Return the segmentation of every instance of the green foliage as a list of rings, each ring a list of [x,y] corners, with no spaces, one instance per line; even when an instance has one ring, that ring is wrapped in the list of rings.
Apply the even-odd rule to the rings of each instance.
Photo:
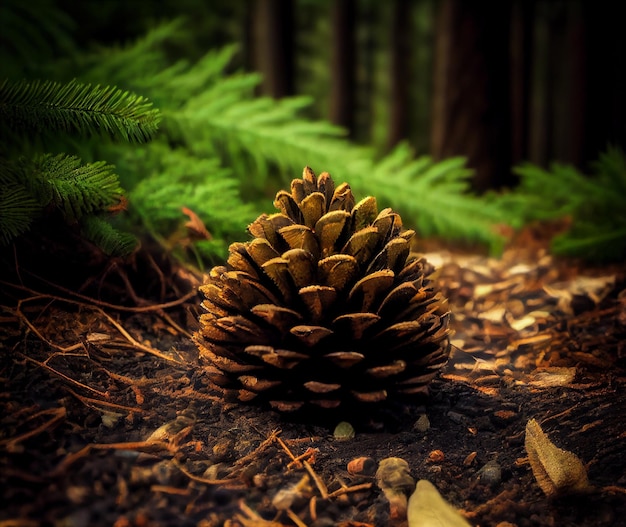
[[[0,179],[4,184],[0,196],[0,233],[5,242],[26,231],[46,206],[58,209],[70,223],[78,221],[87,235],[108,250],[123,251],[132,246],[130,239],[104,225],[101,214],[118,203],[125,187],[130,202],[125,228],[146,233],[183,257],[196,259],[200,267],[225,256],[229,242],[245,237],[245,226],[263,211],[270,212],[273,195],[308,165],[318,172],[329,170],[337,181],[349,181],[356,196],[375,195],[381,205],[399,210],[407,227],[415,228],[421,235],[485,243],[496,254],[505,242],[494,227],[503,223],[519,227],[528,222],[572,217],[572,229],[553,240],[554,252],[600,258],[623,256],[626,224],[622,210],[626,186],[623,154],[613,149],[601,157],[591,178],[570,167],[555,164],[548,171],[529,164],[516,168],[522,180],[519,189],[500,196],[475,196],[470,189],[471,172],[461,157],[435,161],[427,156],[416,157],[406,143],[398,146],[385,157],[377,160],[373,149],[347,141],[344,129],[305,117],[312,109],[311,97],[292,97],[279,100],[256,96],[261,76],[237,70],[238,48],[233,45],[210,51],[198,59],[175,60],[172,50],[191,46],[183,19],[160,24],[132,43],[72,54],[41,68],[69,81],[4,83],[0,87],[0,135],[9,141],[16,130],[35,136],[51,132],[63,136],[73,133],[79,137],[87,159],[110,159],[118,168],[99,162],[84,165],[75,157],[46,155],[17,160],[14,147],[0,166]],[[185,211],[199,215],[211,238],[198,240],[184,226],[190,220]],[[118,144],[83,141],[89,136],[119,139]],[[154,140],[142,146],[123,144],[151,140],[161,116],[160,133]],[[147,99],[132,94],[141,93],[160,106],[161,114],[152,109]]]
[[[465,158],[455,157],[436,162],[428,156],[414,158],[410,148],[405,144],[400,144],[386,157],[366,171],[353,174],[354,186],[370,188],[380,198],[384,205],[398,208],[422,236],[440,236],[450,239],[482,242],[489,246],[492,253],[496,254],[501,251],[504,241],[494,228],[496,224],[504,221],[504,212],[498,205],[471,193],[469,176],[473,173],[466,165]]]
[[[26,76],[34,69],[38,69],[40,64],[51,61],[56,53],[70,54],[74,52],[75,46],[70,33],[75,27],[73,20],[57,7],[55,0],[39,0],[35,2],[25,2],[21,0],[3,0],[0,4],[0,78],[22,78]]]
[[[2,130],[19,131],[28,136],[34,133],[64,133],[87,137],[91,135],[105,136],[130,142],[146,142],[156,133],[159,117],[158,111],[151,108],[152,103],[143,97],[108,86],[94,86],[73,81],[64,84],[48,81],[41,82],[37,81],[32,82],[22,81],[14,83],[5,80],[0,86],[0,119],[4,124]]]
[[[137,247],[137,238],[130,233],[122,232],[116,229],[110,224],[108,220],[97,214],[92,214],[83,217],[80,223],[82,233],[84,237],[92,242],[100,248],[105,254],[122,256],[130,254]]]
[[[497,250],[503,241],[490,226],[503,219],[501,209],[469,193],[470,172],[461,158],[436,162],[427,157],[415,158],[406,144],[399,146],[387,157],[379,162],[375,160],[372,150],[347,141],[344,130],[323,121],[312,121],[301,116],[312,101],[305,97],[294,97],[278,100],[253,95],[261,79],[257,74],[229,72],[230,64],[236,59],[237,49],[234,45],[208,53],[196,63],[179,61],[164,69],[157,68],[166,61],[156,59],[153,46],[149,60],[139,79],[127,80],[126,84],[160,102],[164,117],[161,140],[147,145],[141,166],[151,175],[140,182],[125,179],[124,174],[139,174],[139,165],[125,171],[117,160],[126,187],[131,189],[131,203],[151,232],[173,227],[172,220],[177,216],[181,221],[180,204],[192,208],[207,224],[212,233],[232,238],[240,236],[250,219],[250,208],[243,205],[234,191],[228,202],[216,203],[210,197],[216,186],[233,185],[232,177],[238,178],[243,198],[256,204],[258,211],[267,210],[274,193],[308,165],[318,172],[329,170],[337,180],[350,182],[358,195],[375,194],[384,205],[399,209],[408,225],[416,227],[425,235],[436,235],[448,238],[479,240]],[[159,29],[133,45],[144,49],[146,41],[165,46],[165,33]],[[113,55],[135,56],[131,46],[107,56],[116,64],[119,60]],[[95,71],[108,71],[105,60],[92,60],[98,66],[88,74],[92,80]],[[202,167],[202,159],[214,167],[229,167],[230,172]],[[190,183],[185,182],[184,174],[200,174]],[[166,206],[167,196],[175,196],[176,205]],[[228,214],[217,217],[216,210],[224,206]],[[174,35],[179,26],[172,24],[167,26]],[[183,190],[188,183],[192,185],[193,194]],[[162,160],[171,154],[174,164]],[[172,170],[183,163],[186,170]],[[166,197],[158,205],[155,197]]]
[[[177,247],[172,243],[188,237],[180,233],[182,220],[187,220],[182,208],[190,209],[201,218],[212,238],[197,241],[191,250],[200,267],[204,266],[203,261],[212,261],[226,254],[229,242],[242,238],[245,228],[257,215],[253,207],[241,200],[237,180],[229,169],[222,167],[218,159],[197,157],[183,148],[172,148],[159,140],[143,151],[128,151],[124,158],[125,166],[133,172],[149,166],[151,171],[135,185],[129,193],[131,210],[150,235],[175,252],[189,247]]]
[[[515,169],[520,178],[520,186],[513,192],[501,197],[500,204],[508,213],[511,222],[519,227],[525,223],[566,218],[571,219],[571,226],[566,232],[555,237],[552,242],[552,249],[555,254],[580,257],[597,261],[626,259],[626,157],[623,151],[610,147],[593,165],[591,175],[585,175],[573,167],[557,163],[552,164],[548,171],[531,164],[524,164]]]
[[[61,212],[68,223],[74,223],[84,215],[106,209],[119,202],[123,193],[113,167],[103,162],[83,164],[81,160],[73,156],[44,154],[29,160],[20,160],[18,169],[21,174],[21,179],[25,187],[38,202],[43,209],[53,206]]]
[[[33,221],[41,212],[41,206],[37,201],[28,191],[14,173],[11,166],[7,166],[6,160],[0,160],[0,244],[5,245],[18,236],[28,231]]]
[[[36,217],[46,212],[57,210],[69,224],[82,220],[90,239],[97,240],[102,248],[112,254],[127,254],[131,247],[128,236],[116,232],[109,224],[106,228],[100,218],[92,221],[89,216],[105,212],[122,200],[123,192],[113,167],[102,161],[84,164],[78,157],[67,154],[38,153],[26,156],[25,144],[47,135],[77,135],[81,138],[104,135],[116,139],[139,142],[149,139],[157,129],[158,113],[146,99],[111,87],[90,86],[73,81],[65,84],[52,82],[23,82],[12,83],[5,81],[0,86],[0,136],[3,140],[0,161],[0,182],[4,183],[0,198],[0,238],[5,244],[27,231]]]

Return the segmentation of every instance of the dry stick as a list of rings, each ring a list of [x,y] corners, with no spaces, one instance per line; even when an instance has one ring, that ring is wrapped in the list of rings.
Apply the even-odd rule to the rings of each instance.
[[[313,459],[313,463],[315,458],[315,454],[320,450],[309,447],[304,453],[296,457],[287,465],[287,469],[291,469],[294,466],[300,467],[301,465],[300,461],[305,460]]]
[[[166,355],[158,350],[148,346],[142,344],[137,341],[118,323],[109,315],[101,309],[97,307],[93,308],[98,310],[102,315],[108,319],[111,324],[115,326],[118,331],[135,347],[141,350],[165,360],[178,364],[182,364],[175,359]]]
[[[151,491],[156,492],[160,492],[168,494],[184,496],[188,496],[190,493],[190,489],[188,488],[183,489],[175,487],[160,485],[152,485],[150,488]]]
[[[168,451],[170,448],[170,444],[162,441],[140,441],[136,442],[128,442],[105,444],[89,444],[76,452],[67,456],[49,475],[49,477],[55,477],[61,474],[74,463],[78,460],[87,455],[93,450],[105,450],[109,449],[116,450],[134,450],[144,452],[151,452]]]
[[[313,469],[309,463],[305,459],[302,463],[307,471],[311,476],[315,483],[323,499],[326,499],[328,496],[328,490],[325,484],[322,480]],[[294,455],[285,443],[276,435],[275,439],[281,446],[293,462],[299,463],[299,461]]]
[[[328,495],[328,490],[325,484],[322,480],[313,469],[307,461],[302,461],[305,468],[309,473],[313,479],[320,492],[322,498],[324,499],[328,498],[329,494]]]
[[[313,496],[310,498],[309,505],[309,515],[314,523],[317,519],[317,496]]]
[[[40,295],[26,300],[26,301],[41,298],[48,298],[75,305],[92,308],[101,314],[131,343],[133,347],[163,359],[177,364],[181,364],[180,362],[151,347],[142,344],[137,341],[116,321],[102,309],[97,306],[90,306],[82,302],[70,299],[58,297],[51,295]],[[17,312],[29,327],[45,342],[62,351],[67,350],[51,343],[40,334],[36,329],[26,318],[21,312],[21,305],[24,300],[19,300],[18,305]],[[75,345],[76,347],[80,347],[83,343]]]
[[[298,527],[307,527],[307,525],[303,522],[298,517],[290,508],[286,508],[286,512],[289,517],[297,526]]]
[[[274,436],[272,440],[274,440],[279,443],[279,444],[291,459],[292,461],[297,463],[296,458],[289,448],[288,447],[282,440],[278,435],[281,431],[279,430],[277,431],[273,431],[272,433]]]
[[[193,335],[178,324],[174,321],[170,315],[164,312],[163,312],[159,315],[177,331],[185,336],[189,338],[193,338]]]
[[[59,421],[65,418],[67,411],[65,407],[60,407],[51,409],[43,410],[29,417],[27,421],[43,415],[52,415],[52,418],[34,429],[24,433],[16,437],[0,441],[0,445],[8,451],[13,452],[15,451],[17,444],[50,428]]]
[[[25,355],[18,351],[18,355],[22,356],[26,360],[35,364],[38,366],[47,370],[53,374],[58,376],[70,383],[78,386],[82,388],[98,395],[104,398],[108,398],[108,392],[102,392],[70,377],[64,374],[48,365],[44,362],[40,362]]]
[[[109,308],[118,311],[122,311],[138,313],[143,312],[157,311],[181,305],[198,294],[194,289],[176,300],[159,304],[155,304],[147,306],[139,306],[133,307],[114,304],[96,299],[73,291],[34,275],[45,283],[54,287],[67,294],[79,299],[83,300],[85,304]],[[28,292],[36,296],[52,298],[72,303],[85,305],[72,299],[66,299],[52,295],[42,294],[30,288],[23,286],[0,280],[0,284],[5,285]]]
[[[245,504],[245,503],[242,499],[239,503],[239,509],[247,516],[245,517],[238,514],[234,517],[245,527],[288,527],[283,524],[278,522],[264,519],[253,510]]]
[[[210,479],[197,476],[188,471],[185,467],[182,466],[178,460],[174,459],[172,461],[175,466],[186,476],[193,481],[209,485],[227,485],[235,483],[241,485],[241,481],[235,478],[221,479]]]
[[[138,413],[144,413],[145,410],[138,408],[131,407],[115,403],[104,401],[83,396],[78,394],[69,388],[66,388],[67,391],[88,407],[97,410],[101,410],[100,406],[104,406],[115,409]]]
[[[82,348],[82,343],[75,344],[71,346],[65,347],[56,344],[46,339],[22,312],[21,306],[24,301],[37,300],[41,298],[48,298],[43,295],[42,296],[32,297],[28,299],[19,300],[16,309],[16,316],[42,341],[52,348],[56,349],[64,353],[66,353]]]
[[[328,499],[332,498],[337,497],[341,495],[353,492],[358,492],[358,491],[371,489],[373,483],[369,482],[349,487],[343,487],[339,489],[328,494]]]

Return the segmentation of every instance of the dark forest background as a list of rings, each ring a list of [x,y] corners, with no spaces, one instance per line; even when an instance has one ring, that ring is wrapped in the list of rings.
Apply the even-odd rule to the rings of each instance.
[[[194,33],[195,49],[183,50],[190,55],[200,55],[211,48],[238,41],[241,65],[264,76],[259,92],[278,98],[296,94],[313,95],[315,102],[309,110],[311,117],[327,119],[346,128],[354,141],[374,145],[381,154],[405,138],[421,153],[431,153],[437,160],[456,155],[467,156],[469,166],[477,170],[473,181],[478,190],[512,183],[510,167],[524,160],[543,166],[554,160],[574,164],[583,170],[607,144],[622,145],[626,143],[624,96],[626,89],[626,40],[620,3],[601,0],[389,0],[255,0],[251,1],[185,0],[154,2],[102,2],[61,2],[62,7],[80,22],[78,29],[81,41],[115,42],[141,34],[158,21],[185,14],[189,32]]]
[[[167,0],[82,0],[5,0],[0,5],[0,112],[0,184],[0,235],[6,242],[29,230],[49,209],[85,211],[85,219],[73,213],[68,218],[109,254],[126,253],[138,245],[120,237],[130,230],[140,241],[148,234],[168,250],[191,253],[201,268],[224,257],[230,242],[240,240],[253,217],[270,210],[277,189],[284,188],[307,165],[350,183],[357,196],[375,195],[381,206],[395,209],[423,237],[486,244],[495,255],[525,227],[541,225],[554,253],[603,260],[626,258],[626,110],[624,106],[626,45],[621,4],[604,0]],[[138,96],[147,100],[134,121],[117,122],[119,107]],[[105,162],[114,188],[105,200],[99,194],[105,179],[96,163]],[[195,214],[206,229],[189,236],[187,221]],[[111,138],[100,140],[110,123],[118,123]],[[74,163],[91,176],[75,177]],[[107,86],[121,89],[112,102]],[[146,118],[154,127],[142,130]]]

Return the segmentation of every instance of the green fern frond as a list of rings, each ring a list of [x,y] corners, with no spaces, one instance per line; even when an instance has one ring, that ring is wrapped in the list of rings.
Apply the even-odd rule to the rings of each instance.
[[[5,245],[9,243],[18,236],[28,231],[34,219],[40,214],[42,209],[38,202],[32,197],[24,187],[15,181],[11,182],[3,181],[0,187],[0,244]]]
[[[186,30],[183,18],[177,18],[157,25],[145,34],[132,42],[118,46],[102,47],[90,52],[82,53],[69,64],[64,65],[69,71],[80,71],[80,79],[95,83],[104,83],[118,85],[130,90],[144,93],[144,86],[158,86],[165,79],[176,78],[178,70],[182,70],[186,63],[183,61],[173,69],[165,47],[169,47],[185,36]],[[158,98],[158,94],[152,93],[150,98],[159,106],[161,102]],[[162,73],[169,70],[167,74]]]
[[[212,257],[225,257],[228,243],[223,240],[237,240],[244,234],[247,224],[252,221],[257,214],[251,204],[242,202],[239,192],[237,179],[233,178],[231,171],[220,166],[219,160],[215,158],[199,158],[184,149],[172,149],[163,143],[157,142],[150,145],[146,152],[135,157],[130,154],[125,157],[125,162],[131,171],[136,167],[150,168],[151,174],[140,181],[130,191],[131,212],[138,214],[140,220],[153,237],[165,244],[165,237],[178,229],[188,219],[182,212],[183,207],[190,209],[198,215],[214,238],[210,243],[203,243],[201,252]]]
[[[81,218],[80,225],[84,237],[89,240],[101,249],[106,254],[113,256],[125,257],[129,255],[134,251],[138,244],[137,238],[129,233],[118,231],[109,223],[103,218],[97,215],[90,214]]]
[[[496,251],[502,243],[502,239],[492,226],[503,219],[501,211],[486,200],[469,194],[469,172],[462,158],[436,162],[426,157],[415,159],[407,145],[402,145],[380,162],[374,162],[372,150],[346,141],[344,130],[327,122],[306,120],[302,115],[312,101],[306,97],[295,97],[278,100],[254,96],[254,89],[260,81],[259,75],[246,73],[227,74],[225,70],[237,52],[233,46],[208,54],[197,63],[181,67],[180,62],[170,71],[163,72],[156,83],[153,78],[147,78],[143,88],[150,97],[161,101],[164,108],[163,132],[171,142],[185,146],[195,158],[221,158],[223,166],[229,166],[241,182],[245,197],[253,200],[288,181],[307,164],[318,170],[329,170],[336,179],[350,182],[358,194],[378,195],[382,202],[401,211],[409,223],[425,235],[434,234],[449,238],[465,238],[487,243]],[[148,194],[142,190],[141,196],[134,195],[133,200],[137,207],[142,207],[142,198]],[[144,217],[160,213],[161,206],[149,212],[144,208]],[[195,191],[199,192],[210,180],[196,183]],[[175,177],[170,178],[166,188],[173,188]],[[182,192],[178,187],[168,195],[178,195]]]
[[[94,86],[73,81],[65,84],[48,81],[21,82],[13,83],[5,80],[0,86],[0,120],[3,124],[2,135],[7,136],[11,133],[52,133],[57,132],[75,134],[82,136],[106,136],[131,142],[146,142],[156,133],[159,120],[159,111],[152,108],[152,103],[143,97],[109,86]]]
[[[604,260],[614,260],[626,257],[626,157],[620,149],[610,148],[593,164],[593,173],[587,176],[571,166],[555,163],[547,170],[527,163],[515,169],[520,176],[520,186],[515,190],[499,198],[499,205],[508,216],[510,223],[518,227],[532,221],[554,220],[567,217],[571,219],[571,226],[568,231],[554,238],[552,248],[554,253],[599,261]]]
[[[73,156],[45,154],[30,160],[21,160],[21,172],[24,176],[23,182],[33,197],[44,207],[52,204],[61,211],[67,221],[72,222],[87,214],[104,210],[119,202],[123,192],[113,166],[109,165],[102,161],[88,164],[83,164],[81,160]]]
[[[495,225],[504,221],[504,215],[498,207],[485,198],[470,193],[470,178],[473,172],[467,168],[465,159],[460,157],[452,158],[437,162],[426,156],[415,158],[407,144],[401,144],[379,163],[374,163],[369,170],[350,174],[355,187],[365,189],[368,194],[377,195],[385,206],[391,206],[402,212],[403,217],[408,219],[412,227],[416,228],[422,236],[441,236],[445,238],[486,243],[495,254],[501,250],[504,240],[494,229]]]

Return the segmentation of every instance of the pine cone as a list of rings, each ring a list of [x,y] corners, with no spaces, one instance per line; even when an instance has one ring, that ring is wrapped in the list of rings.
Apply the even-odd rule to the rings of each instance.
[[[226,265],[212,268],[207,283],[199,288],[205,299],[202,304],[207,312],[200,317],[201,328],[195,336],[209,381],[232,399],[266,401],[279,410],[292,411],[312,406],[342,410],[371,408],[371,404],[419,394],[423,396],[427,385],[447,360],[449,353],[448,304],[428,277],[434,269],[423,259],[409,254],[409,241],[415,232],[402,229],[401,216],[387,208],[378,213],[375,197],[368,197],[356,204],[348,183],[335,186],[328,172],[317,177],[308,166],[300,179],[291,182],[291,192],[278,191],[274,204],[281,213],[260,216],[249,227],[253,241],[231,244]]]

